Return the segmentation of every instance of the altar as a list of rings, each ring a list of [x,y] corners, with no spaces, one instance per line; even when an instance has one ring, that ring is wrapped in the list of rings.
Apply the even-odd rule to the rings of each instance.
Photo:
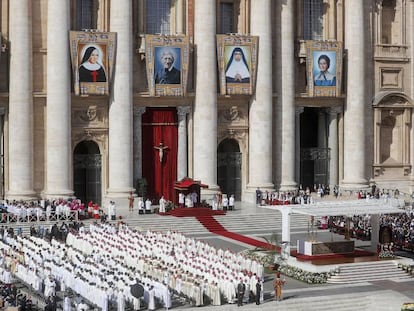
[[[297,253],[300,254],[310,256],[324,255],[353,253],[355,250],[355,245],[354,241],[349,240],[339,241],[325,242],[313,241],[309,241],[297,240]]]

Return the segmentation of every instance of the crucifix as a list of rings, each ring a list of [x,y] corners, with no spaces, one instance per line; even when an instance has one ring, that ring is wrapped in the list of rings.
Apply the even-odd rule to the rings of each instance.
[[[159,154],[160,168],[160,185],[161,195],[163,195],[163,164],[164,150],[168,149],[169,148],[168,146],[164,146],[163,142],[160,142],[158,146],[154,146],[154,149],[157,149]]]
[[[153,147],[159,151],[159,157],[160,163],[162,163],[164,154],[164,150],[169,148],[168,146],[164,146],[162,142],[160,142],[158,146],[155,146]]]

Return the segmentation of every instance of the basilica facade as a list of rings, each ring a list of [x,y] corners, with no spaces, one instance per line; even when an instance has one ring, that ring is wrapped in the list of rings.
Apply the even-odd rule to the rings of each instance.
[[[375,184],[382,188],[398,188],[406,193],[414,189],[414,135],[413,131],[414,65],[414,1],[410,0],[61,0],[0,0],[0,22],[1,42],[0,63],[1,163],[0,196],[5,199],[66,198],[76,196],[85,201],[105,202],[126,200],[130,192],[156,200],[162,196],[173,201],[178,200],[174,183],[188,177],[209,186],[202,189],[201,196],[207,199],[218,191],[235,195],[237,200],[253,201],[255,189],[288,191],[318,185],[338,185],[343,191],[365,189]],[[86,64],[94,56],[98,64]]]

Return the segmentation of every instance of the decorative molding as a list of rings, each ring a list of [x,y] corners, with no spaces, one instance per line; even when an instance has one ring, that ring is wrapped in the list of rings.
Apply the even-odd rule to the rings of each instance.
[[[141,117],[143,113],[144,114],[146,111],[146,107],[134,107],[133,113],[134,111],[134,117]]]
[[[105,117],[104,119],[105,114],[104,109],[95,105],[91,105],[90,107],[84,108],[78,109],[80,108],[74,108],[72,112],[73,117],[72,119],[73,124],[75,124],[85,126],[85,124],[94,124],[95,127],[97,124],[101,124],[101,127],[106,125],[105,124]]]
[[[380,68],[380,87],[383,91],[385,89],[402,90],[403,86],[402,84],[403,78],[403,69],[401,68]]]
[[[79,116],[82,120],[86,122],[90,122],[95,120],[97,116],[97,110],[96,106],[89,106],[87,110],[83,110]]]
[[[177,109],[177,113],[179,117],[180,119],[180,117],[184,117],[191,112],[191,106],[179,106],[175,109]]]

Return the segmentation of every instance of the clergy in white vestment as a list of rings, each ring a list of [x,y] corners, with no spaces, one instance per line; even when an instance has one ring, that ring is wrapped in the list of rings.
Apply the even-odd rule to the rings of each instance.
[[[44,282],[45,286],[44,295],[46,297],[55,296],[56,292],[56,283],[52,276],[53,275],[49,275],[45,280]]]
[[[155,310],[155,293],[154,286],[151,285],[149,288],[148,293],[148,310]]]
[[[69,295],[65,296],[63,306],[63,311],[72,311],[71,303],[71,299]]]
[[[167,285],[164,290],[163,296],[164,306],[167,311],[172,305],[171,296],[171,292],[169,286]]]
[[[120,290],[118,291],[117,300],[117,310],[120,311],[124,311],[125,309],[125,298],[122,290]]]
[[[164,196],[162,196],[159,201],[159,213],[165,213],[166,211],[166,199],[165,201]]]

